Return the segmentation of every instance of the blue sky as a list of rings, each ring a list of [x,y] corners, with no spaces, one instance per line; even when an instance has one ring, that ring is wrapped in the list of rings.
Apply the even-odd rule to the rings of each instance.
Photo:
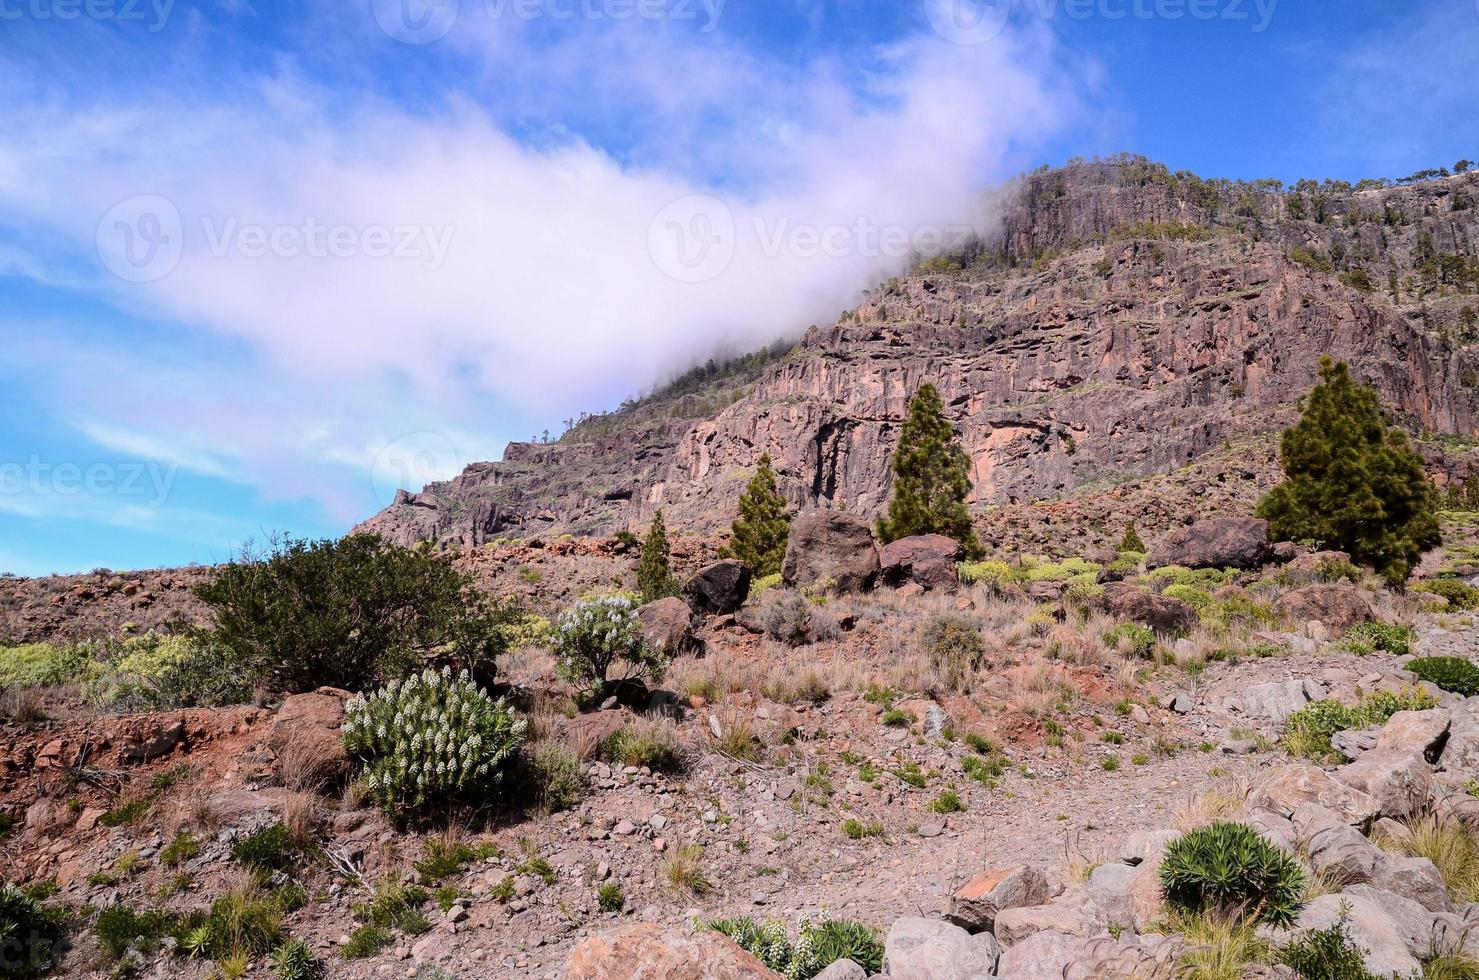
[[[770,0],[358,0],[352,3],[130,0],[0,0],[0,354],[0,569],[25,574],[217,561],[267,531],[334,536],[387,501],[397,485],[418,486],[584,411],[598,411],[711,353],[747,349],[830,318],[913,256],[991,222],[983,190],[1039,163],[1130,149],[1212,177],[1394,177],[1479,154],[1479,1],[1313,3],[1305,0]]]

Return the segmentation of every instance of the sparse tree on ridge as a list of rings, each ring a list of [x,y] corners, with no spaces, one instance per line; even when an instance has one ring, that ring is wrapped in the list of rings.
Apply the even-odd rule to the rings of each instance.
[[[643,544],[637,572],[637,585],[643,601],[648,602],[675,594],[677,590],[676,583],[670,572],[669,562],[670,554],[662,512],[660,508],[655,514]]]
[[[1347,364],[1321,358],[1320,382],[1305,398],[1301,420],[1282,436],[1280,456],[1287,479],[1261,498],[1256,513],[1268,520],[1277,539],[1310,540],[1349,552],[1354,560],[1369,565],[1396,585],[1404,582],[1423,553],[1441,543],[1437,493],[1403,432],[1385,424],[1375,391],[1351,377]]]
[[[760,457],[757,470],[739,501],[739,516],[733,523],[728,553],[745,564],[758,577],[780,573],[785,553],[791,521],[784,498],[778,490],[776,476],[769,457],[766,453]]]
[[[970,462],[944,413],[943,400],[933,385],[923,383],[910,401],[908,412],[892,462],[895,482],[887,513],[877,524],[878,535],[885,543],[915,535],[938,533],[958,539],[972,558],[985,553],[974,532],[965,502],[970,490]]]

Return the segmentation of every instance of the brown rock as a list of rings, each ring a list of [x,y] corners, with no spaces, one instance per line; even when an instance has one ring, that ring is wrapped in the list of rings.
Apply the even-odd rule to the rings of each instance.
[[[1173,565],[1194,568],[1228,567],[1249,569],[1260,567],[1269,556],[1270,547],[1268,522],[1258,518],[1234,516],[1219,516],[1197,521],[1189,527],[1171,533],[1161,540],[1147,557],[1147,566],[1152,568]]]
[[[747,980],[777,980],[778,975],[767,969],[761,961],[716,931],[705,929],[689,931],[662,928],[654,924],[640,924],[622,928],[586,939],[575,948],[565,966],[563,980]]]
[[[1275,602],[1275,613],[1297,624],[1318,621],[1334,634],[1339,634],[1358,624],[1372,621],[1375,617],[1372,602],[1364,591],[1350,584],[1309,585],[1287,593]]]
[[[971,932],[992,931],[998,913],[1005,909],[1046,903],[1050,897],[1048,880],[1042,870],[1024,865],[989,870],[977,875],[954,893],[947,919]]]
[[[1285,571],[1292,574],[1313,577],[1325,565],[1337,562],[1350,563],[1350,555],[1344,551],[1326,550],[1300,554],[1290,560],[1285,566]]]
[[[1290,817],[1302,803],[1313,802],[1333,812],[1349,826],[1365,826],[1377,817],[1381,809],[1381,803],[1366,793],[1337,781],[1328,773],[1313,765],[1297,764],[1280,768],[1269,774],[1250,791],[1246,803],[1249,809],[1264,808],[1282,817]]]
[[[871,528],[866,520],[853,514],[826,510],[800,514],[792,522],[782,573],[784,584],[796,588],[828,584],[843,592],[864,591],[873,587],[879,572],[879,559]]]
[[[964,548],[958,541],[945,535],[931,534],[901,538],[884,546],[880,554],[881,573],[884,584],[897,587],[907,583],[914,583],[928,590],[942,590],[956,587],[958,583],[956,565],[964,556]]]
[[[312,692],[290,696],[285,699],[274,716],[265,738],[266,746],[276,757],[286,779],[297,785],[317,784],[337,778],[347,770],[350,761],[342,743],[341,732],[345,715],[344,704],[351,696],[349,692],[335,688],[323,687]]]
[[[714,614],[729,614],[739,609],[748,597],[751,581],[751,570],[740,561],[727,559],[703,567],[686,582],[685,593],[692,597],[694,605],[699,611]]]
[[[1420,753],[1397,749],[1378,749],[1365,753],[1355,762],[1336,771],[1334,776],[1339,782],[1370,795],[1380,806],[1380,816],[1403,819],[1426,812],[1432,800],[1433,790],[1430,768]]]
[[[1118,620],[1142,624],[1162,633],[1171,633],[1191,628],[1198,620],[1197,614],[1189,604],[1175,598],[1146,591],[1124,582],[1113,582],[1104,584],[1101,602],[1106,612]]]
[[[642,605],[637,611],[643,634],[649,644],[669,657],[677,656],[691,649],[695,642],[692,626],[692,613],[687,603],[677,597],[667,597]]]

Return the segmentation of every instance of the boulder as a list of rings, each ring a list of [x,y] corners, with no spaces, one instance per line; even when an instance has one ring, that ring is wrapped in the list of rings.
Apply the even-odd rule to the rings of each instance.
[[[1040,932],[1004,950],[998,965],[998,976],[1012,980],[1063,980],[1069,969],[1085,960],[1089,943],[1083,938],[1056,932]]]
[[[1314,765],[1296,764],[1276,769],[1252,788],[1245,803],[1249,809],[1264,808],[1284,817],[1290,817],[1301,803],[1314,802],[1333,812],[1347,825],[1364,827],[1379,815],[1380,803],[1366,793],[1337,781],[1328,773]]]
[[[266,737],[266,745],[276,756],[284,778],[298,787],[333,780],[347,772],[350,760],[342,742],[341,732],[345,715],[345,704],[351,696],[350,692],[335,688],[324,687],[311,692],[291,696],[285,699],[274,716]]]
[[[1363,754],[1359,760],[1336,771],[1335,778],[1342,783],[1373,797],[1381,807],[1378,815],[1400,820],[1426,811],[1432,799],[1433,789],[1430,768],[1420,754],[1394,749],[1383,750],[1377,749]]]
[[[1422,711],[1400,711],[1393,715],[1379,733],[1376,746],[1377,750],[1399,750],[1411,753],[1421,753],[1428,762],[1436,762],[1441,754],[1450,730],[1450,715],[1448,711],[1436,708]]]
[[[1107,613],[1117,620],[1143,624],[1161,633],[1170,633],[1189,629],[1196,624],[1198,618],[1194,609],[1186,603],[1172,597],[1149,592],[1122,581],[1104,584],[1100,602]]]
[[[1039,869],[1024,865],[989,870],[977,875],[956,891],[952,897],[948,917],[950,921],[972,932],[993,931],[996,916],[1003,910],[1022,906],[1037,905],[1047,902],[1050,896],[1050,887],[1046,875]]]
[[[1118,859],[1125,864],[1138,865],[1147,861],[1158,861],[1166,846],[1183,835],[1174,830],[1165,829],[1156,831],[1139,831],[1129,834],[1121,844],[1118,850]]]
[[[1385,858],[1384,854],[1361,833],[1345,823],[1336,814],[1317,804],[1308,802],[1298,805],[1292,816],[1297,841],[1307,852],[1311,866],[1337,884],[1344,885],[1371,881]]]
[[[865,519],[853,514],[827,510],[815,510],[800,514],[792,521],[782,572],[784,585],[796,588],[826,584],[844,592],[864,591],[873,587],[879,574],[879,559],[871,527]]]
[[[1316,681],[1307,679],[1263,683],[1247,686],[1225,701],[1225,706],[1232,710],[1239,710],[1250,718],[1266,720],[1275,724],[1281,724],[1292,714],[1313,700],[1318,700],[1325,697],[1325,689]]]
[[[883,583],[895,587],[912,582],[928,590],[941,590],[953,588],[958,584],[956,565],[964,556],[964,548],[957,540],[944,535],[931,534],[902,538],[884,546],[880,555],[880,569]]]
[[[1350,555],[1346,552],[1334,550],[1322,550],[1300,554],[1288,561],[1284,569],[1287,573],[1313,578],[1327,566],[1339,562],[1350,563]]]
[[[994,973],[1000,952],[1000,946],[996,938],[988,933],[972,935],[959,927],[943,921],[903,916],[892,923],[885,939],[885,972],[891,980],[967,980]]]
[[[1374,884],[1357,884],[1345,889],[1345,894],[1357,896],[1373,903],[1384,910],[1401,936],[1409,953],[1420,958],[1427,956],[1434,946],[1436,921],[1433,913],[1415,901]]]
[[[1131,896],[1131,885],[1137,869],[1129,865],[1111,862],[1103,864],[1094,869],[1086,883],[1086,891],[1103,921],[1110,926],[1132,927],[1134,923]]]
[[[565,966],[563,980],[644,980],[661,976],[665,980],[777,980],[778,975],[766,968],[762,962],[719,933],[709,929],[665,929],[655,924],[648,923],[629,926],[588,938],[574,948]]]
[[[685,593],[691,597],[694,607],[702,612],[720,615],[732,613],[739,609],[748,597],[751,581],[751,570],[739,560],[727,559],[703,567],[688,580],[684,587]]]
[[[1128,883],[1128,896],[1132,925],[1137,932],[1144,932],[1150,929],[1153,923],[1162,918],[1163,893],[1159,875],[1162,859],[1162,855],[1158,854],[1136,867]]]
[[[835,961],[814,976],[812,980],[867,980],[868,974],[861,966],[849,959],[841,959]]]
[[[1372,621],[1375,617],[1374,607],[1367,593],[1349,583],[1309,585],[1286,593],[1275,602],[1274,610],[1282,618],[1298,624],[1318,621],[1332,634],[1343,634],[1353,626]]]
[[[1094,915],[1092,909],[1063,905],[1050,905],[1045,904],[1004,909],[997,915],[994,928],[996,937],[1005,945],[1013,945],[1036,933],[1048,931],[1084,937],[1095,934],[1104,924]]]
[[[668,597],[641,605],[637,611],[644,637],[652,647],[670,657],[678,656],[692,648],[696,643],[692,627],[692,612],[687,603],[677,597]]]
[[[1374,886],[1414,902],[1431,912],[1446,912],[1452,907],[1446,883],[1436,866],[1428,858],[1387,854],[1384,860],[1377,868],[1372,882]]]
[[[170,753],[185,740],[185,729],[182,721],[161,722],[126,739],[120,747],[118,752],[120,760],[126,763],[141,763],[160,758]]]
[[[1318,896],[1307,904],[1296,921],[1296,934],[1287,938],[1292,939],[1306,931],[1327,929],[1337,924],[1345,914],[1350,935],[1355,945],[1365,951],[1364,961],[1367,970],[1380,977],[1421,975],[1421,963],[1408,949],[1404,936],[1392,919],[1379,903],[1359,894],[1341,893]]]
[[[1456,719],[1439,756],[1439,763],[1445,771],[1463,774],[1467,777],[1479,776],[1479,725],[1468,719]]]
[[[1146,565],[1151,568],[1174,565],[1190,568],[1221,568],[1228,567],[1250,569],[1260,567],[1270,555],[1269,527],[1268,522],[1254,517],[1222,516],[1200,520],[1161,539],[1148,555]]]

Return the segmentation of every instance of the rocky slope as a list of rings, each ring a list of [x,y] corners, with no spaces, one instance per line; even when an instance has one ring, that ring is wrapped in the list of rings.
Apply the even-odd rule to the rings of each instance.
[[[1414,434],[1473,437],[1479,412],[1479,349],[1466,345],[1462,309],[1475,305],[1478,173],[1399,187],[1301,186],[1295,190],[1201,179],[1131,158],[1034,173],[1014,188],[996,240],[887,282],[831,326],[811,329],[795,350],[676,397],[664,393],[574,429],[556,445],[511,444],[501,462],[476,464],[451,481],[406,494],[361,526],[405,543],[428,538],[460,546],[543,533],[605,533],[641,526],[659,506],[681,527],[714,531],[728,524],[734,500],[761,452],[772,455],[786,492],[797,507],[842,507],[871,516],[882,508],[890,490],[888,462],[911,391],[927,380],[940,388],[972,459],[975,509],[1056,499],[1175,470],[1239,441],[1270,461],[1271,435],[1291,421],[1324,353],[1348,360]],[[1435,443],[1435,468],[1446,464]]]

